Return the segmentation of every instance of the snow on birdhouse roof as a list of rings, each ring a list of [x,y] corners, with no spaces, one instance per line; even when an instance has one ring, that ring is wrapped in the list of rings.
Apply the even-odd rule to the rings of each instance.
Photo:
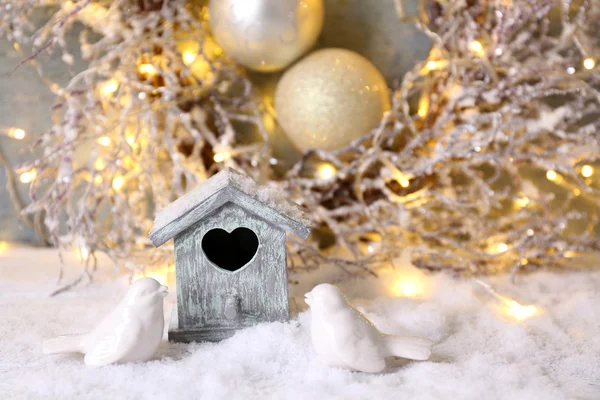
[[[216,209],[229,202],[234,203],[278,227],[303,239],[307,238],[310,231],[310,219],[300,206],[287,199],[285,192],[272,186],[256,184],[253,179],[230,168],[226,168],[164,208],[156,215],[153,227],[149,235],[153,244],[158,247],[203,218]]]

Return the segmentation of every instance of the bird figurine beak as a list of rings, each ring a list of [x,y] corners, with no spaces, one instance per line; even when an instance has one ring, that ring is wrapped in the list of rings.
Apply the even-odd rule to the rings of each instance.
[[[305,300],[304,300],[306,304],[308,304],[310,307],[312,298],[311,296],[311,292],[309,292],[305,294]]]
[[[162,297],[166,297],[168,294],[168,287],[164,285],[161,285],[159,289],[159,294],[163,295],[162,296]]]

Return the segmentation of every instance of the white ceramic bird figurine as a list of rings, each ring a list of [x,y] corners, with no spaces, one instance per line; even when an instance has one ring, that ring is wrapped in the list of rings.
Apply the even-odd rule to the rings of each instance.
[[[321,284],[305,295],[305,300],[311,309],[311,334],[313,345],[320,359],[328,366],[337,367],[358,371],[374,373],[382,371],[386,365],[385,358],[393,356],[416,360],[427,360],[431,354],[432,341],[427,338],[389,335],[381,332],[360,312],[349,303],[339,288],[330,284]]]
[[[85,354],[84,363],[90,366],[100,366],[109,364],[146,361],[152,358],[163,337],[164,318],[163,311],[163,299],[168,293],[168,288],[151,278],[143,278],[134,282],[124,298],[114,310],[90,333],[77,335],[67,335],[44,341],[43,346],[43,354],[52,354],[76,352]]]

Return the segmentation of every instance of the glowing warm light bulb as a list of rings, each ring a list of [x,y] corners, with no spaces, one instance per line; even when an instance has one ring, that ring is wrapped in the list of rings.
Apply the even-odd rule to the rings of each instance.
[[[116,92],[119,86],[119,82],[115,79],[114,78],[104,82],[101,87],[100,90],[103,95],[108,96]]]
[[[195,60],[197,56],[197,53],[189,50],[185,50],[187,51],[183,51],[182,55],[182,59],[185,65],[188,66],[192,64]]]
[[[23,172],[20,176],[20,181],[23,183],[29,183],[33,181],[35,179],[36,175],[36,171],[35,170],[31,170],[29,171]]]
[[[8,248],[8,243],[3,241],[0,241],[0,253],[1,253],[7,250]]]
[[[506,314],[510,315],[516,319],[522,321],[535,315],[539,311],[536,307],[532,305],[528,305],[526,306],[522,305],[516,301],[505,297],[501,297],[501,299],[504,304],[503,310]]]
[[[576,256],[576,252],[571,250],[568,250],[564,252],[564,256],[567,258],[572,258]]]
[[[127,135],[126,138],[126,140],[129,145],[133,145],[135,143],[136,137],[133,135]]]
[[[151,64],[147,63],[142,63],[144,64],[140,64],[138,68],[138,71],[142,74],[150,76],[155,74],[157,72],[156,71],[155,67]]]
[[[88,249],[84,247],[80,247],[78,252],[81,259],[81,260],[85,261],[89,257],[89,253]]]
[[[20,140],[24,139],[24,138],[26,135],[25,131],[23,129],[19,128],[11,128],[9,131],[9,136],[15,139]]]
[[[374,243],[369,243],[367,246],[367,253],[372,253],[376,251],[378,247],[378,244]]]
[[[481,57],[482,56],[485,54],[484,48],[481,42],[474,40],[469,44],[469,48],[472,52]]]
[[[419,98],[418,110],[417,112],[418,116],[422,118],[426,116],[428,112],[429,106],[429,98],[426,96],[421,96],[420,100]]]
[[[263,115],[262,120],[264,126],[268,133],[269,132],[274,132],[275,126],[276,124],[274,115],[267,112]]]
[[[112,184],[113,189],[117,191],[121,189],[123,186],[125,182],[125,181],[124,177],[120,176],[118,176],[114,178]]]
[[[518,207],[523,208],[527,206],[529,204],[530,200],[526,197],[522,197],[518,199],[515,202]]]
[[[210,79],[212,75],[211,65],[203,58],[199,57],[191,64],[190,69],[194,76],[200,79]]]
[[[436,70],[438,70],[444,68],[448,65],[448,61],[446,60],[441,60],[433,61],[435,60],[431,60],[426,63],[425,70],[425,72]]]
[[[584,69],[585,68],[589,70],[590,70],[594,68],[596,64],[595,60],[591,58],[586,58],[583,62]]]
[[[103,180],[101,176],[100,175],[96,175],[94,178],[94,182],[96,185],[100,185],[101,184]]]
[[[424,291],[423,285],[419,281],[412,277],[404,277],[395,282],[392,288],[392,295],[400,297],[415,297],[421,295]]]
[[[493,245],[489,248],[489,252],[493,254],[500,254],[505,252],[508,251],[509,247],[506,243],[498,243],[494,245]]]
[[[548,170],[546,174],[546,178],[550,181],[556,181],[558,178],[558,174],[553,170]]]
[[[499,304],[496,304],[496,308],[501,312],[514,318],[520,321],[524,320],[538,313],[538,308],[532,305],[527,305],[525,306],[510,298],[499,294],[492,287],[486,283],[476,279],[476,282],[480,285],[492,296],[497,300]]]
[[[223,51],[211,37],[207,37],[204,42],[203,47],[204,54],[206,54],[209,58],[213,58],[218,57],[223,54]]]
[[[215,162],[219,163],[229,159],[231,158],[231,154],[228,152],[218,152],[220,153],[216,153],[213,158]]]
[[[507,251],[508,249],[508,245],[505,243],[499,243],[496,247],[497,252],[502,253]]]
[[[95,161],[94,166],[96,170],[101,170],[105,168],[106,167],[106,163],[105,162],[102,158],[99,158]]]
[[[581,175],[586,178],[590,177],[593,175],[594,171],[591,165],[583,165],[581,169]]]
[[[322,163],[317,167],[316,176],[320,179],[327,180],[331,178],[337,173],[336,167],[329,163]]]
[[[397,172],[395,175],[395,180],[399,183],[401,187],[405,188],[409,187],[410,183],[410,181],[407,177],[406,175],[405,175],[401,172]]]
[[[110,146],[111,142],[111,139],[107,136],[103,136],[98,139],[98,143],[103,146],[106,147]]]

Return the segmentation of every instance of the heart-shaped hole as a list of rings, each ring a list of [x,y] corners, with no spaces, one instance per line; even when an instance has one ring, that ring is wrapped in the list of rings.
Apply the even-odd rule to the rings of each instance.
[[[209,231],[203,236],[202,243],[202,249],[210,261],[218,267],[232,272],[240,269],[252,260],[258,249],[259,243],[257,235],[251,230],[247,228],[241,227],[236,229],[229,233],[221,228],[216,228]]]

